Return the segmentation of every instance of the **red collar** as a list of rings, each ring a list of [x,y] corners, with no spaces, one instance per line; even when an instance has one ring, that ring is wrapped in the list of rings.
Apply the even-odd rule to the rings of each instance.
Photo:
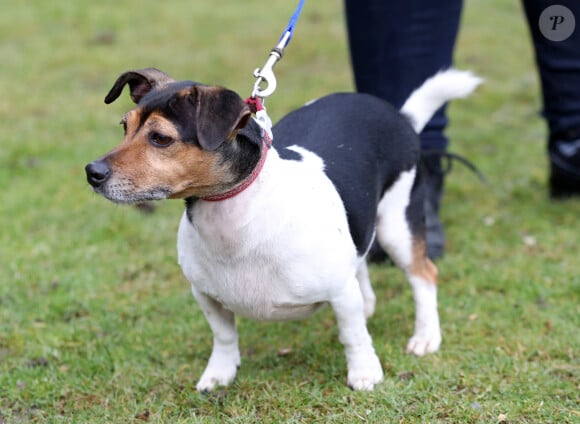
[[[202,200],[211,202],[222,201],[233,197],[239,194],[249,187],[256,179],[260,173],[266,160],[268,151],[272,144],[272,142],[266,131],[263,132],[261,143],[262,144],[261,155],[259,161],[251,173],[239,184],[230,190],[222,193],[201,198]]]

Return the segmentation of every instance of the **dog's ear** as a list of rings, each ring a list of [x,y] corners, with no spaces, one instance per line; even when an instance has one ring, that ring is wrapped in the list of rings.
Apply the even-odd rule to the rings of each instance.
[[[198,142],[204,150],[212,151],[218,148],[224,141],[233,139],[239,130],[245,127],[251,115],[249,107],[238,94],[233,91],[220,87],[215,87],[198,85],[194,85],[189,99],[193,102],[196,118],[196,130]]]
[[[110,104],[120,96],[125,85],[125,84],[129,84],[130,90],[130,95],[133,102],[137,104],[142,98],[154,88],[174,81],[171,77],[159,69],[153,68],[146,68],[144,69],[128,71],[120,75],[105,98],[105,103]]]

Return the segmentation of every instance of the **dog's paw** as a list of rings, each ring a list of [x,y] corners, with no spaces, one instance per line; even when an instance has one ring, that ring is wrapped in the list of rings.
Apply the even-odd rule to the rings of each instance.
[[[368,370],[365,372],[350,372],[348,377],[347,384],[351,389],[355,390],[359,390],[370,391],[374,390],[375,386],[383,380],[383,374],[382,370],[379,372]]]
[[[215,350],[213,351],[205,370],[197,384],[196,389],[201,392],[208,392],[213,390],[219,386],[226,386],[232,383],[235,377],[241,362],[239,352],[236,348],[230,351],[223,351]]]
[[[196,389],[201,392],[209,392],[220,386],[227,386],[232,383],[236,375],[237,370],[237,366],[231,365],[232,366],[220,367],[216,367],[208,366],[202,375],[196,386]]]
[[[347,381],[347,385],[354,390],[359,390],[372,391],[376,385],[383,380],[383,371],[379,360],[376,356],[373,358],[369,358],[369,361],[356,368],[352,367],[349,367]]]
[[[422,356],[426,354],[435,352],[439,349],[442,339],[441,334],[439,328],[428,331],[422,331],[415,334],[409,341],[406,348],[406,352],[418,356]]]

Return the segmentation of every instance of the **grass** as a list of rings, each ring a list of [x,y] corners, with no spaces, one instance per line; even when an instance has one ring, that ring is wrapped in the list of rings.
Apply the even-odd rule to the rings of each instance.
[[[122,133],[117,123],[130,104],[127,96],[108,107],[101,101],[118,74],[129,68],[159,66],[176,77],[226,85],[244,95],[251,91],[253,69],[263,64],[294,6],[283,0],[238,2],[218,0],[200,2],[143,0],[137,3],[80,0],[76,2],[15,2],[0,17],[0,73],[2,148],[0,152],[0,270],[0,423],[130,423],[367,422],[371,423],[452,422],[577,422],[579,418],[580,278],[578,274],[579,200],[551,203],[546,196],[545,128],[538,116],[540,105],[537,78],[522,12],[517,2],[468,0],[457,52],[457,66],[474,70],[488,80],[473,98],[452,104],[450,133],[453,150],[472,159],[492,182],[488,188],[458,165],[448,177],[443,215],[448,237],[448,254],[438,263],[441,271],[440,303],[444,340],[441,352],[418,360],[402,353],[413,324],[411,295],[400,272],[386,265],[372,268],[379,305],[369,325],[387,378],[373,393],[354,393],[345,387],[345,362],[331,311],[326,309],[308,321],[270,324],[240,320],[243,365],[233,386],[209,395],[196,394],[195,386],[211,350],[211,334],[176,263],[175,236],[182,202],[159,203],[156,214],[146,215],[133,208],[117,207],[92,194],[84,179],[83,165],[117,144]],[[274,119],[311,98],[352,87],[340,0],[328,2],[308,2],[286,55],[276,69],[280,87],[267,104]]]

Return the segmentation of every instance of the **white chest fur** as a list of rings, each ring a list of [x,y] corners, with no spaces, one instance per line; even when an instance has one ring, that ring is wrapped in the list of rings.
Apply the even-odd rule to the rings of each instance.
[[[296,319],[307,316],[320,304],[331,299],[334,293],[345,283],[345,279],[355,274],[357,263],[356,250],[350,235],[343,205],[333,185],[324,174],[322,161],[312,153],[297,149],[303,156],[303,162],[281,160],[273,148],[260,175],[247,190],[232,198],[221,202],[198,201],[194,206],[192,224],[184,214],[178,231],[178,248],[179,262],[186,277],[197,290],[218,301],[227,308],[240,315],[257,319],[270,320]]]

